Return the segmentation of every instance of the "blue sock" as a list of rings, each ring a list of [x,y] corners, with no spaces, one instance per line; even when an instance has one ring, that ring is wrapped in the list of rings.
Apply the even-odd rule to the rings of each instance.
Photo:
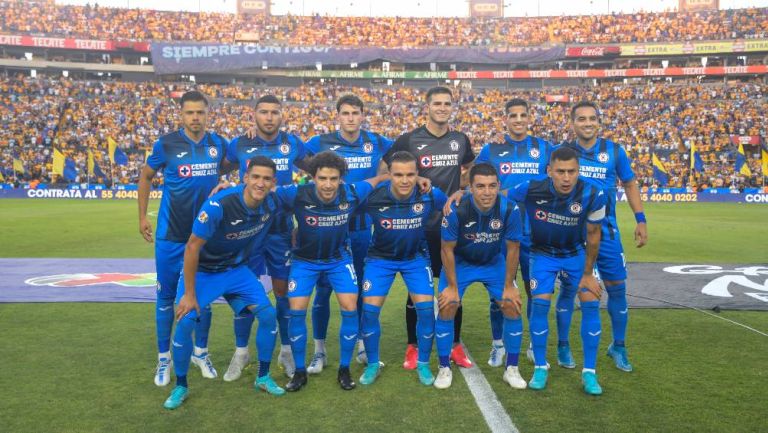
[[[436,345],[440,361],[440,366],[445,367],[450,366],[450,353],[453,345],[454,327],[454,319],[444,320],[438,317],[435,322],[435,333]]]
[[[489,315],[491,331],[493,340],[501,340],[503,337],[504,317],[499,306],[494,300],[490,300]]]
[[[289,333],[292,351],[293,356],[297,371],[305,371],[305,358],[307,338],[306,314],[306,310],[295,310],[291,309],[289,312],[291,317],[289,323]]]
[[[183,376],[177,376],[176,379],[176,386],[179,386],[187,388],[188,386],[187,380],[187,376],[185,375]]]
[[[236,346],[240,348],[244,348],[248,346],[248,342],[250,338],[251,330],[255,317],[251,311],[247,309],[234,317],[233,324],[236,343]]]
[[[207,348],[208,344],[208,339],[212,318],[212,313],[210,305],[200,310],[200,316],[195,327],[195,346],[201,348]]]
[[[348,368],[350,363],[358,335],[357,333],[359,326],[357,311],[347,311],[341,310],[341,324],[339,332],[340,348],[340,368]]]
[[[275,295],[277,321],[279,329],[281,344],[286,345],[290,345],[290,341],[288,329],[290,317],[290,310],[288,297],[283,296],[279,296]]]
[[[433,301],[415,303],[414,307],[417,315],[416,329],[418,349],[418,362],[428,362],[431,354],[433,341],[434,337],[435,327],[434,302]]]
[[[551,304],[550,300],[534,298],[533,303],[533,308],[531,316],[530,325],[531,338],[536,366],[546,366],[546,358],[547,340],[549,327],[548,318],[548,312]]]
[[[190,363],[190,358],[193,352],[192,334],[196,325],[196,321],[187,314],[178,322],[174,336],[172,352],[173,354],[173,361],[174,371],[176,376],[186,376],[188,372]]]
[[[379,343],[381,335],[381,326],[379,316],[380,318],[381,307],[376,306],[369,304],[363,304],[363,320],[362,333],[364,340],[368,361],[369,364],[375,364],[379,362]]]
[[[520,349],[522,342],[523,325],[522,320],[520,317],[514,319],[505,317],[503,319],[503,338],[505,349],[507,353],[507,365],[517,366]]]
[[[171,334],[174,320],[174,298],[158,298],[156,301],[156,329],[158,353],[165,353],[170,351]]]
[[[573,289],[562,284],[556,303],[556,319],[558,335],[558,346],[569,346],[569,333],[572,321],[572,317],[574,309],[574,301],[576,293]]]
[[[318,282],[314,299],[311,319],[313,328],[313,335],[314,339],[322,340],[326,340],[328,326],[330,318],[330,298],[332,290],[327,283],[322,283]]]
[[[584,352],[584,369],[595,369],[598,348],[600,339],[601,327],[599,311],[599,300],[591,301],[581,302],[582,317],[581,334]]]
[[[613,286],[605,286],[608,293],[607,309],[611,320],[614,344],[621,347],[624,345],[628,320],[628,312],[626,296],[626,284],[623,282]]]
[[[267,362],[271,360],[276,341],[277,326],[276,317],[276,309],[269,304],[254,313],[258,319],[258,325],[255,342],[258,354],[258,358],[260,362]]]
[[[259,361],[259,365],[258,376],[260,378],[268,375],[269,374],[270,366],[270,361]]]

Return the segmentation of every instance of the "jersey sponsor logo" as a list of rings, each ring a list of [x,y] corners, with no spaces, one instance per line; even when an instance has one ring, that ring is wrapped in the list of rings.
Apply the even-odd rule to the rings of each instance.
[[[472,241],[473,243],[478,244],[484,243],[489,244],[495,243],[500,241],[501,237],[501,233],[479,232],[475,234],[465,234],[465,238]]]
[[[216,147],[212,146],[210,146],[207,152],[209,156],[210,157],[215,159],[218,155],[218,150]]]
[[[137,274],[129,273],[77,273],[75,274],[63,274],[43,276],[26,279],[23,283],[34,286],[69,287],[75,287],[99,285],[116,285],[126,287],[149,287],[156,286],[159,292],[161,289],[160,283],[156,281],[156,273],[141,273]]]
[[[540,152],[538,149],[534,148],[532,148],[531,150],[530,148],[529,154],[532,158],[537,159],[540,157]]]
[[[419,214],[423,212],[424,208],[424,205],[421,203],[417,203],[412,206],[412,209],[415,214]]]
[[[179,165],[177,169],[178,173],[181,178],[187,178],[192,177],[192,172],[191,165],[187,164],[182,164],[184,165]]]
[[[306,224],[313,227],[317,225],[318,221],[316,217],[312,216],[306,216],[305,219]]]
[[[290,153],[290,146],[287,144],[282,144],[279,146],[279,150],[282,154],[286,155]]]
[[[429,145],[425,144],[421,144],[416,146],[417,150],[422,150]]]
[[[573,214],[577,215],[581,213],[582,211],[582,207],[580,203],[576,202],[573,202],[569,207],[569,211]]]
[[[214,161],[209,163],[205,163],[185,164],[179,165],[177,169],[179,177],[184,178],[194,177],[213,176],[213,175],[218,176],[218,164]]]
[[[441,226],[448,229],[449,225],[448,221],[446,217],[443,217],[441,222]]]
[[[293,292],[296,290],[297,284],[295,280],[291,279],[288,284],[288,290],[289,292]]]
[[[349,208],[349,204],[345,202],[339,205],[339,210],[344,211],[348,209]]]
[[[380,226],[383,228],[388,230],[392,228],[393,224],[391,219],[382,219],[380,223]]]
[[[415,218],[403,218],[383,219],[380,223],[381,227],[388,230],[408,230],[417,229],[422,227],[422,217],[417,217]]]
[[[608,153],[604,152],[602,152],[598,154],[598,161],[602,163],[604,163],[608,162],[609,158],[609,157]]]
[[[451,140],[449,144],[452,151],[458,151],[459,149],[459,143],[455,140]]]
[[[364,143],[362,148],[365,153],[372,153],[373,151],[373,145],[370,143]]]
[[[229,223],[233,226],[234,226],[239,224],[244,221],[240,219],[238,219]]]
[[[248,229],[237,232],[228,233],[224,236],[228,240],[240,240],[249,238],[254,236],[261,232],[264,229],[265,225],[263,223]]]
[[[366,292],[370,291],[372,284],[370,280],[365,280],[363,284],[363,291]]]
[[[561,215],[557,213],[553,212],[548,212],[540,209],[536,209],[535,214],[535,218],[538,220],[557,225],[573,227],[578,225],[579,217],[572,217]],[[579,204],[579,211],[581,211],[581,207]]]
[[[181,158],[188,154],[188,152],[184,151],[186,152],[182,152],[176,155],[177,158]]]
[[[432,156],[430,155],[425,155],[420,158],[419,163],[422,168],[431,168],[432,166]]]
[[[198,216],[197,219],[199,222],[204,224],[208,222],[209,218],[207,213],[205,211],[201,211]]]
[[[250,154],[255,152],[259,149],[255,147],[252,147],[247,150],[246,149],[246,153]]]
[[[500,157],[503,157],[507,155],[509,152],[507,151],[505,151],[497,155]]]
[[[472,221],[468,222],[468,223],[464,225],[464,227],[469,228],[476,224],[476,221]]]
[[[536,209],[535,214],[536,219],[543,221],[546,221],[547,219],[547,213],[544,211],[540,209]]]
[[[512,170],[512,164],[510,163],[504,162],[506,163],[501,163],[499,166],[499,172],[502,174],[510,174]]]
[[[501,220],[497,219],[492,219],[490,222],[490,228],[494,230],[498,230],[502,227],[502,223]]]

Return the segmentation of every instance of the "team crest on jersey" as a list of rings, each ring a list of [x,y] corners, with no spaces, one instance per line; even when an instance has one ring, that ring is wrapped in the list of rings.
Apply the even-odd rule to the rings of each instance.
[[[198,216],[197,219],[199,222],[204,224],[208,222],[209,218],[206,212],[205,211],[201,211]]]
[[[371,281],[369,280],[365,280],[363,284],[363,290],[364,292],[368,292],[371,289],[372,285]]]
[[[287,144],[282,144],[279,146],[279,150],[282,154],[286,155],[290,153],[290,146]]]
[[[580,203],[576,202],[573,202],[569,207],[570,212],[573,214],[577,215],[581,213],[582,211],[582,207]]]
[[[537,159],[540,157],[540,153],[539,149],[533,148],[531,150],[530,148],[529,154],[532,158]]]
[[[412,206],[412,209],[415,214],[419,214],[423,212],[424,208],[424,205],[421,203],[417,203]]]
[[[448,221],[446,217],[443,217],[442,219],[441,226],[446,228],[450,226],[449,225]]]
[[[547,213],[544,211],[540,209],[536,209],[535,214],[535,216],[537,220],[546,221],[547,219]]]
[[[344,211],[348,209],[349,208],[349,204],[346,202],[339,204],[339,210]]]
[[[215,158],[214,159],[218,157],[218,150],[216,147],[212,146],[208,148],[208,154],[211,158]]]
[[[424,155],[419,159],[419,163],[422,168],[431,168],[432,166],[432,156],[430,155]]]
[[[306,216],[305,219],[306,224],[310,226],[316,226],[318,222],[317,218],[313,216]]]
[[[609,157],[608,153],[604,152],[602,152],[598,154],[598,161],[602,163],[604,163],[608,162],[609,158]]]
[[[372,153],[373,151],[373,145],[370,143],[364,143],[362,148],[365,153]]]
[[[288,284],[288,290],[289,292],[293,292],[296,290],[297,284],[295,280],[290,280]]]
[[[506,162],[499,164],[499,172],[502,174],[510,174],[512,170],[512,164],[507,162]]]
[[[452,140],[449,144],[452,151],[458,151],[459,149],[459,144],[456,140]]]
[[[530,286],[531,290],[535,290],[538,286],[538,283],[536,279],[535,278],[531,278],[530,281]]]
[[[392,228],[393,224],[391,219],[382,219],[380,223],[380,226],[383,228],[388,230]]]
[[[493,230],[498,230],[502,227],[502,223],[501,220],[497,219],[492,219],[490,222],[490,228]]]
[[[182,164],[184,165],[179,165],[177,169],[179,177],[184,178],[188,178],[192,176],[192,170],[190,165],[188,164]]]

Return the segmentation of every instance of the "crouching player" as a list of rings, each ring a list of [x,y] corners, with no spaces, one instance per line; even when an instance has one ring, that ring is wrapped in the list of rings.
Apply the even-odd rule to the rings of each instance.
[[[418,358],[417,371],[420,382],[428,387],[434,383],[434,377],[429,366],[434,330],[434,292],[430,258],[426,242],[425,225],[433,213],[441,210],[446,201],[445,193],[434,187],[427,193],[421,193],[417,187],[417,161],[414,155],[405,150],[393,153],[388,165],[391,180],[380,184],[367,199],[366,212],[372,217],[374,230],[372,241],[365,263],[365,279],[362,286],[363,306],[362,330],[369,363],[359,381],[364,385],[372,384],[380,374],[379,345],[381,335],[380,312],[396,275],[399,271],[412,298],[417,314]]]
[[[499,179],[495,168],[491,164],[483,163],[471,167],[469,174],[471,196],[457,205],[451,205],[451,213],[443,217],[441,252],[443,267],[439,282],[438,297],[439,314],[435,326],[435,334],[440,366],[434,386],[441,389],[450,388],[452,381],[450,355],[453,338],[453,319],[465,291],[470,284],[477,282],[483,283],[492,299],[500,305],[504,317],[503,328],[503,339],[507,357],[507,366],[503,378],[512,388],[524,389],[526,385],[517,368],[522,337],[521,300],[515,281],[519,258],[519,247],[522,234],[520,211],[516,204],[499,195]],[[502,247],[506,248],[506,260],[502,252]]]
[[[183,273],[178,288],[176,317],[178,321],[173,341],[173,363],[176,376],[176,386],[164,404],[166,409],[174,409],[180,406],[188,395],[187,375],[192,347],[192,333],[201,310],[223,295],[237,315],[248,309],[255,315],[259,322],[256,338],[256,344],[259,360],[259,371],[255,386],[273,395],[282,395],[286,391],[277,385],[269,375],[270,362],[275,344],[277,329],[275,308],[271,304],[259,279],[247,266],[249,255],[254,252],[254,245],[262,245],[277,213],[278,206],[276,196],[269,191],[274,186],[276,167],[271,159],[259,155],[250,161],[244,183],[237,187],[228,189],[217,194],[204,204],[194,223],[191,235],[185,248]]]

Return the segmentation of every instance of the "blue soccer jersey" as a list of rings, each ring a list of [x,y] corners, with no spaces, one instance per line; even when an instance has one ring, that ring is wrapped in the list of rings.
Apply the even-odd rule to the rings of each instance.
[[[569,195],[561,195],[555,191],[552,179],[546,179],[524,182],[508,192],[509,198],[525,204],[527,215],[531,222],[531,252],[545,254],[556,257],[571,257],[584,250],[586,239],[586,222],[600,224],[605,216],[606,195],[598,186],[580,178]]]
[[[163,195],[159,211],[156,235],[157,239],[178,242],[186,242],[192,231],[192,226],[198,212],[213,188],[217,185],[219,178],[219,168],[227,148],[227,140],[215,133],[207,132],[199,143],[193,142],[181,129],[161,137],[154,144],[152,153],[147,161],[147,165],[155,171],[162,171],[164,178]]]
[[[257,209],[252,209],[246,206],[243,196],[245,184],[222,191],[215,195],[204,204],[195,221],[192,231],[195,236],[207,240],[199,255],[199,269],[203,272],[222,272],[247,263],[251,254],[259,252],[255,246],[263,246],[270,227],[279,212],[278,200],[274,193],[269,193]]]
[[[298,228],[297,245],[293,251],[294,257],[302,260],[314,262],[324,262],[340,260],[349,249],[349,227],[350,217],[372,191],[373,187],[367,182],[357,182],[349,184],[341,184],[336,197],[330,203],[326,203],[318,198],[315,184],[285,186],[277,188],[276,193],[283,207],[292,211],[296,217]]]
[[[396,199],[391,192],[391,183],[387,181],[377,186],[368,198],[366,205],[366,212],[372,217],[374,229],[371,245],[368,251],[368,257],[380,258],[390,260],[409,260],[420,254],[426,257],[428,253],[425,236],[425,226],[434,212],[440,212],[447,199],[444,193],[436,187],[427,193],[420,193],[416,187],[411,196],[403,200]]]
[[[553,146],[545,140],[530,136],[521,141],[516,141],[505,134],[505,141],[501,143],[491,143],[485,144],[476,158],[475,163],[489,163],[495,167],[499,175],[502,190],[508,190],[526,181],[540,178],[546,174],[546,166]]]
[[[457,257],[467,262],[475,264],[483,264],[493,262],[502,252],[502,248],[506,248],[506,241],[520,241],[522,236],[520,213],[518,206],[499,194],[496,201],[492,208],[486,212],[481,212],[476,206],[472,196],[462,201],[458,206],[452,203],[450,215],[443,217],[441,231],[442,241],[456,241],[454,252]]]

